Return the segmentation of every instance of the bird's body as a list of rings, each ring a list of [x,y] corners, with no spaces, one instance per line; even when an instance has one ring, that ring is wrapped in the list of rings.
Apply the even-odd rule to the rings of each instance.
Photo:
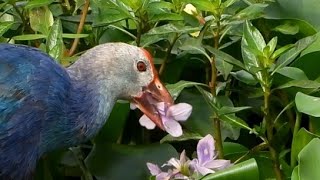
[[[131,54],[136,60],[145,58],[138,48],[120,43],[116,43],[99,47],[87,52],[74,64],[66,69],[57,64],[52,58],[36,49],[25,46],[20,46],[4,44],[0,44],[0,179],[10,180],[31,179],[38,159],[45,153],[58,148],[73,146],[91,138],[104,124],[117,98],[130,99],[130,95],[138,90],[130,86],[130,82],[136,81],[140,76],[130,76],[132,65],[123,65],[121,61],[116,61]],[[104,57],[107,50],[113,56]],[[147,79],[148,83],[153,79]]]

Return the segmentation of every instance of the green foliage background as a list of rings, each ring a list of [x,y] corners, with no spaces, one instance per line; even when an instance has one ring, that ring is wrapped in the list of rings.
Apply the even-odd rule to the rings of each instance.
[[[187,102],[193,106],[193,112],[188,121],[183,124],[184,135],[178,138],[174,138],[159,130],[147,131],[137,123],[141,113],[137,111],[130,111],[128,102],[118,102],[106,124],[96,137],[89,142],[72,148],[52,152],[43,157],[37,165],[36,179],[143,179],[150,179],[145,162],[152,162],[161,165],[172,157],[176,157],[185,148],[190,158],[195,151],[197,141],[207,134],[214,135],[220,158],[230,159],[235,165],[230,168],[202,178],[207,180],[222,179],[289,179],[314,180],[320,177],[317,164],[320,160],[320,102],[319,94],[320,82],[320,20],[320,4],[318,0],[158,0],[33,0],[26,1],[13,0],[0,0],[0,42],[7,43],[24,44],[36,47],[47,53],[64,66],[69,66],[86,50],[99,44],[110,42],[123,42],[146,48],[153,56],[161,78],[177,102]],[[196,10],[189,14],[184,10],[187,4],[195,6]]]

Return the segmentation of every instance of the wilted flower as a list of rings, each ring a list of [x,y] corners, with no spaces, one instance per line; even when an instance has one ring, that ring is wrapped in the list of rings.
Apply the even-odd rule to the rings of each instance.
[[[157,109],[159,114],[160,114],[164,127],[167,132],[174,137],[177,137],[182,135],[182,130],[181,125],[177,122],[180,121],[185,121],[191,114],[192,110],[192,106],[186,103],[179,103],[168,107],[164,102],[161,102],[156,104]],[[148,129],[153,129],[155,128],[155,124],[145,115],[143,115],[139,120],[140,124]]]
[[[200,31],[195,31],[197,32],[189,33],[189,34],[194,37],[198,37],[200,35]]]
[[[215,152],[214,140],[212,136],[211,135],[207,135],[198,142],[197,149],[197,157],[199,157],[192,160],[191,165],[194,169],[194,170],[198,172],[202,175],[207,175],[205,174],[213,173],[217,170],[220,170],[230,166],[230,161],[221,159],[216,160],[217,155]]]
[[[196,17],[198,19],[199,23],[203,25],[203,23],[204,25],[206,21],[205,20],[202,16],[200,12],[199,14],[197,10],[192,4],[187,4],[184,9],[183,11],[186,12],[186,13]],[[198,36],[193,36],[196,37]]]
[[[184,9],[183,11],[184,11],[188,14],[193,15],[197,15],[198,13],[197,14],[197,9],[191,4],[187,4]]]

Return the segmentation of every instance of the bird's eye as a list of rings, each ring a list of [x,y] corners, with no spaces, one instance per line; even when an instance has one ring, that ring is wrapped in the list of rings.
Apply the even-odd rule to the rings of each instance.
[[[140,61],[137,63],[137,67],[138,71],[142,72],[146,71],[146,64],[144,62]]]

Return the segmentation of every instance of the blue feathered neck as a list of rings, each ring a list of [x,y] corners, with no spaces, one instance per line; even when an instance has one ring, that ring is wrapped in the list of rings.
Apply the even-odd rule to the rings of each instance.
[[[82,67],[73,66],[66,70],[68,71],[70,78],[70,82],[71,88],[67,99],[62,100],[65,111],[65,116],[61,116],[60,121],[45,122],[49,124],[42,127],[48,127],[48,129],[44,130],[46,137],[42,138],[46,141],[41,143],[43,153],[59,148],[74,146],[93,137],[105,123],[116,101],[117,96],[111,82],[109,86],[104,86],[109,83],[97,81],[92,77],[88,77],[83,74],[75,73],[74,69],[80,70],[78,69]],[[82,72],[81,70],[76,72]]]

